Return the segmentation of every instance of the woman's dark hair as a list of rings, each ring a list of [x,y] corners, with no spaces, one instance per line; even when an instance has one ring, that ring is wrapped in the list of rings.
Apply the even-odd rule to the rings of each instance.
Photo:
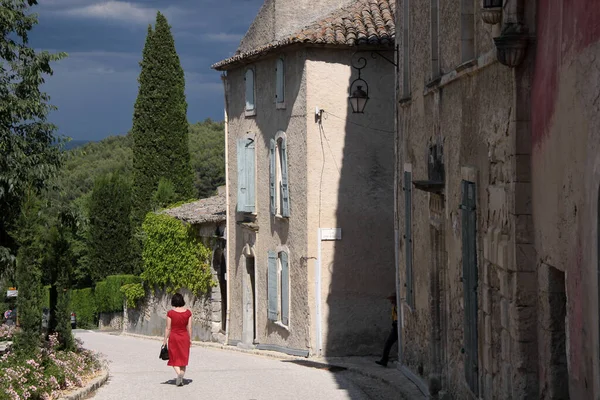
[[[181,307],[185,306],[185,302],[183,296],[179,293],[175,293],[177,294],[174,294],[171,301],[171,305],[174,307]]]

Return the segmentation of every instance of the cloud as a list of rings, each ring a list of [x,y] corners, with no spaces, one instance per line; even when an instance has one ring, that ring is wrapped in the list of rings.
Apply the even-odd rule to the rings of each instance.
[[[209,33],[202,36],[204,40],[222,43],[239,43],[241,40],[243,35],[239,34],[219,33]]]
[[[102,2],[80,7],[63,10],[61,14],[66,16],[97,19],[104,19],[139,24],[148,23],[154,20],[157,9],[145,7],[135,3],[110,0]],[[163,11],[168,18],[180,13],[178,9],[173,7],[168,7]]]

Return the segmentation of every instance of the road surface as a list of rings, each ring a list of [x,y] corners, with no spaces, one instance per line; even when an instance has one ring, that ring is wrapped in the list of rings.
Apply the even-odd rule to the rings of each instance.
[[[75,335],[82,339],[85,347],[103,353],[109,361],[110,380],[94,394],[93,399],[102,400],[142,399],[146,400],[195,399],[226,400],[291,400],[295,399],[310,400],[347,400],[396,399],[400,397],[393,388],[379,381],[348,371],[331,372],[327,370],[299,365],[289,361],[238,352],[200,347],[192,347],[189,364],[183,387],[175,386],[175,372],[158,358],[160,347],[159,341],[104,333],[78,330]]]

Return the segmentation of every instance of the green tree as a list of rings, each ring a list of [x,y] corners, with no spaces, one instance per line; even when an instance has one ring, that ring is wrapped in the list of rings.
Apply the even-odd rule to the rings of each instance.
[[[149,27],[141,63],[141,72],[139,78],[139,90],[134,109],[132,134],[133,138],[133,208],[132,219],[135,225],[139,227],[143,221],[146,214],[151,208],[152,195],[157,188],[160,178],[166,178],[174,184],[177,192],[178,200],[189,199],[194,193],[188,141],[187,104],[185,97],[185,78],[167,19],[159,12],[157,14],[155,28]]]
[[[225,184],[225,151],[224,122],[214,122],[207,118],[203,123],[197,123],[190,126],[190,145],[191,161],[195,176],[194,183],[199,198],[209,197],[215,194],[216,188]]]
[[[61,152],[54,134],[56,127],[46,121],[48,112],[54,108],[48,104],[49,96],[39,90],[44,81],[44,74],[52,74],[50,63],[65,56],[65,53],[55,54],[35,51],[29,44],[29,32],[38,21],[36,15],[30,13],[31,7],[37,4],[37,0],[12,0],[0,2],[0,155],[0,216],[0,274],[4,273],[7,268],[14,265],[17,242],[9,232],[14,231],[26,194],[30,190],[37,194],[48,186],[49,179],[54,176],[61,162]],[[24,249],[21,258],[26,257],[29,250]]]
[[[154,211],[157,211],[168,206],[169,205],[175,203],[177,198],[175,186],[173,184],[169,179],[161,178],[158,184],[157,189],[153,195],[152,202],[152,207]]]
[[[93,281],[98,281],[111,274],[131,273],[131,254],[130,243],[132,235],[131,223],[129,218],[131,211],[131,190],[129,182],[116,173],[96,179],[89,203],[88,250],[87,263],[91,269],[90,273]]]
[[[15,337],[15,349],[24,356],[32,356],[38,348],[40,343],[43,298],[41,281],[42,275],[41,261],[42,247],[39,238],[43,235],[40,231],[41,224],[40,217],[40,203],[31,190],[26,193],[27,197],[23,204],[21,214],[17,223],[18,229],[14,234],[19,246],[16,262],[16,279],[18,292],[17,305],[17,310],[21,328],[21,332]]]

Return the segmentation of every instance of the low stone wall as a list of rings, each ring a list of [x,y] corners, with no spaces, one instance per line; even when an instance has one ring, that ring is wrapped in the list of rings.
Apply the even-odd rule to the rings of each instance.
[[[170,304],[172,295],[158,290],[154,293],[149,293],[136,309],[125,309],[124,313],[123,332],[150,336],[163,336],[166,323],[166,314],[172,308]],[[193,296],[187,289],[179,291],[184,297],[187,307],[192,311],[193,319],[192,340],[197,341],[217,342],[224,343],[225,335],[221,332],[220,311],[220,293],[218,288],[213,288],[212,293],[202,297]]]
[[[104,330],[123,330],[123,318],[124,320],[123,312],[116,313],[99,313],[99,329]]]

